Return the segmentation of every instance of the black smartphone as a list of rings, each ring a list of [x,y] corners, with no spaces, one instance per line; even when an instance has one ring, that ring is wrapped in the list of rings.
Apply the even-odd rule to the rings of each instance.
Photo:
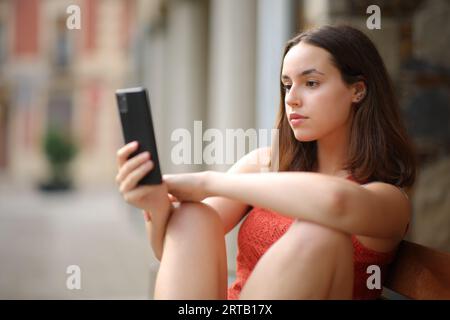
[[[139,181],[138,185],[156,185],[162,183],[162,179],[158,155],[150,104],[148,98],[147,89],[140,87],[134,88],[116,89],[116,97],[123,133],[125,144],[134,141],[138,141],[139,145],[137,151],[130,155],[130,158],[142,152],[146,151],[150,152],[154,167],[148,174]]]

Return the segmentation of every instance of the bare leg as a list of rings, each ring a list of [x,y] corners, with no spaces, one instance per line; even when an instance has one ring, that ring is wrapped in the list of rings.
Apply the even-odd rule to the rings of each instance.
[[[172,214],[169,220],[165,237],[164,250],[156,280],[154,296],[155,299],[226,299],[227,291],[227,265],[224,229],[219,216],[211,207],[202,203],[187,202],[181,204]]]
[[[250,276],[240,295],[240,299],[351,299],[353,286],[353,248],[350,236],[338,231],[312,223],[295,221],[287,232],[263,255]]]

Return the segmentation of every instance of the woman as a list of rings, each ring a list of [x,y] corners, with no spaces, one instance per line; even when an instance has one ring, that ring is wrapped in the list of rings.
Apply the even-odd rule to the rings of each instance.
[[[379,268],[382,279],[409,224],[412,205],[403,189],[413,185],[415,177],[415,163],[413,153],[399,116],[399,109],[383,62],[375,46],[362,32],[347,26],[326,26],[303,33],[288,41],[283,56],[280,81],[280,107],[277,122],[279,133],[279,164],[271,163],[271,148],[255,150],[239,160],[226,174],[212,171],[164,176],[164,183],[159,186],[137,186],[137,182],[153,167],[148,153],[126,160],[136,149],[137,143],[128,144],[118,151],[119,172],[116,178],[125,201],[144,210],[150,237],[155,255],[161,262],[155,288],[156,299],[368,299],[378,298],[381,291],[375,270]],[[246,215],[239,231],[236,281],[227,290],[227,265],[224,236]],[[265,165],[270,165],[273,172],[259,173]],[[176,200],[182,202],[177,208],[170,203]]]

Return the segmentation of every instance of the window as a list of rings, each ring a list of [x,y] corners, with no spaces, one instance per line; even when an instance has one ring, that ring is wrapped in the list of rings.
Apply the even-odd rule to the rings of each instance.
[[[56,34],[55,38],[54,53],[55,60],[54,61],[57,67],[64,68],[68,66],[70,62],[70,53],[71,51],[69,34],[65,24],[65,17],[60,17],[57,22]]]

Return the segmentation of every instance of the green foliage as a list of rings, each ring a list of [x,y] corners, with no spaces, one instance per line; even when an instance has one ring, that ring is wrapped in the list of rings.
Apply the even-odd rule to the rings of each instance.
[[[64,135],[61,131],[53,129],[49,129],[44,139],[44,148],[46,156],[49,161],[52,165],[63,165],[69,163],[73,159],[77,152],[77,148],[70,138],[66,135]]]
[[[49,162],[51,171],[51,175],[49,185],[62,186],[70,185],[70,178],[68,172],[68,165],[76,155],[78,150],[75,144],[70,137],[61,131],[51,127],[46,133],[43,140],[43,147],[46,157]]]

